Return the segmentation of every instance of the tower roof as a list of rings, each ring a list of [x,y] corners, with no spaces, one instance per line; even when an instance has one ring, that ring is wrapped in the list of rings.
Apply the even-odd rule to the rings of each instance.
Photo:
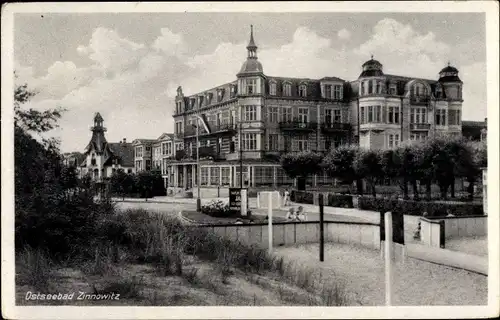
[[[379,61],[373,59],[373,55],[372,55],[370,60],[366,61],[362,66],[363,70],[359,77],[359,78],[364,77],[366,77],[383,76],[384,74],[382,70],[383,66]]]
[[[251,25],[251,31],[249,43],[248,42],[247,48],[248,50],[257,49],[257,47],[254,40],[253,33],[253,25]]]
[[[97,112],[94,117],[94,121],[100,121],[100,122],[104,121],[102,117],[99,112]]]
[[[439,81],[442,82],[461,82],[461,80],[458,75],[459,72],[458,69],[450,65],[449,61],[448,65],[439,72],[440,78],[439,76]]]
[[[256,46],[253,34],[253,25],[251,25],[250,39],[247,48],[248,53],[247,60],[243,64],[237,76],[246,74],[248,75],[257,73],[262,75],[263,69],[262,64],[258,61],[257,54],[257,46]]]

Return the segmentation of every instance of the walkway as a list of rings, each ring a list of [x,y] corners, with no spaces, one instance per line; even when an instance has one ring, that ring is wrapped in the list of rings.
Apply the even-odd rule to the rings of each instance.
[[[417,259],[448,266],[466,270],[485,275],[488,275],[488,258],[455,251],[416,244],[406,244],[406,250],[407,256]]]

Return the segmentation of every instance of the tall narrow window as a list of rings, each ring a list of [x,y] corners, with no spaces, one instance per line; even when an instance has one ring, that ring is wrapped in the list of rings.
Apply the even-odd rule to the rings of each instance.
[[[270,85],[270,95],[276,95],[276,84],[275,82],[271,82]]]
[[[304,136],[299,136],[297,140],[298,150],[299,151],[307,151],[308,149],[308,136],[306,135],[302,135]]]
[[[325,112],[325,123],[332,123],[333,121],[333,110],[331,109],[326,109]]]
[[[268,110],[268,114],[267,121],[271,123],[278,123],[279,108],[276,106],[269,106],[267,110]]]
[[[361,82],[360,92],[361,94],[359,95],[364,95],[365,93],[365,87],[364,82]]]
[[[342,98],[342,86],[340,85],[335,85],[334,88],[334,99],[337,100],[341,100]]]
[[[249,95],[256,94],[257,92],[257,79],[248,79],[246,80],[247,90],[247,94]]]
[[[379,81],[377,81],[376,84],[376,93],[379,94],[381,93],[381,85]]]
[[[333,122],[336,123],[340,123],[341,121],[341,110],[337,109],[335,109],[333,114]]]
[[[368,94],[372,94],[373,92],[373,83],[372,81],[368,81]]]
[[[332,85],[324,85],[324,98],[328,99],[332,99]]]
[[[291,84],[289,83],[285,83],[283,86],[283,95],[286,96],[291,96]]]
[[[366,122],[365,119],[365,107],[360,107],[360,123],[363,124]]]
[[[276,151],[279,149],[278,142],[278,134],[269,134],[268,137],[268,142],[267,146],[269,151]]]
[[[381,106],[375,106],[375,122],[376,122],[380,123],[381,121]]]
[[[368,123],[374,122],[373,121],[373,106],[368,106]]]
[[[301,84],[299,87],[299,88],[298,92],[300,97],[306,97],[307,95],[307,86],[305,84]]]
[[[307,108],[299,108],[298,111],[298,117],[300,122],[303,123],[307,123],[308,121],[308,117],[309,109]]]
[[[286,122],[291,122],[293,118],[292,113],[292,108],[290,107],[282,107],[281,112],[282,110],[282,117],[281,121]]]

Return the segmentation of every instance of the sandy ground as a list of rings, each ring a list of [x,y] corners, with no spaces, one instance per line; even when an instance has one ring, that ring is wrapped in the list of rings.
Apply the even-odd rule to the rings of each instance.
[[[407,306],[426,305],[487,305],[487,277],[478,274],[408,258],[404,265],[398,264],[395,269],[393,305]],[[337,278],[344,282],[351,296],[355,297],[363,306],[377,306],[384,305],[385,280],[384,264],[379,252],[364,248],[338,244],[326,244],[325,249],[325,262],[319,262],[319,245],[304,245],[295,247],[277,248],[275,252],[297,262],[314,268],[324,276]]]
[[[488,257],[488,244],[486,235],[481,237],[468,237],[453,239],[447,239],[445,243],[446,250],[447,249],[455,251],[459,251],[470,254]]]

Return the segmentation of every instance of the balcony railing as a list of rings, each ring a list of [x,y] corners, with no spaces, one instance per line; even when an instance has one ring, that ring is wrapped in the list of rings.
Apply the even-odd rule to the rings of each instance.
[[[196,155],[197,150],[198,150],[200,159],[223,160],[225,159],[225,155],[221,153],[216,151],[215,146],[203,146],[205,147],[200,147],[197,149],[195,148],[192,149],[191,153],[189,149],[181,150],[177,150],[175,158],[177,161],[188,159],[193,159],[193,160],[197,158],[197,153]]]
[[[414,105],[426,105],[428,104],[430,100],[430,96],[421,96],[413,95],[411,96],[410,97],[410,103]]]
[[[348,123],[327,122],[326,122],[321,124],[321,129],[324,133],[333,132],[341,132],[348,131],[351,129],[351,125]]]
[[[315,122],[311,122],[291,121],[282,121],[279,123],[279,127],[281,130],[294,131],[313,131],[317,129],[317,123]]]
[[[213,125],[209,124],[211,131],[210,133],[207,132],[204,127],[201,126],[199,129],[199,136],[205,136],[214,134],[229,133],[236,132],[236,126],[235,124],[227,123],[222,123],[218,125]],[[184,137],[191,137],[196,136],[197,132],[195,127],[186,126],[184,133]]]
[[[410,123],[410,130],[417,131],[425,131],[430,129],[430,124],[428,123]]]

